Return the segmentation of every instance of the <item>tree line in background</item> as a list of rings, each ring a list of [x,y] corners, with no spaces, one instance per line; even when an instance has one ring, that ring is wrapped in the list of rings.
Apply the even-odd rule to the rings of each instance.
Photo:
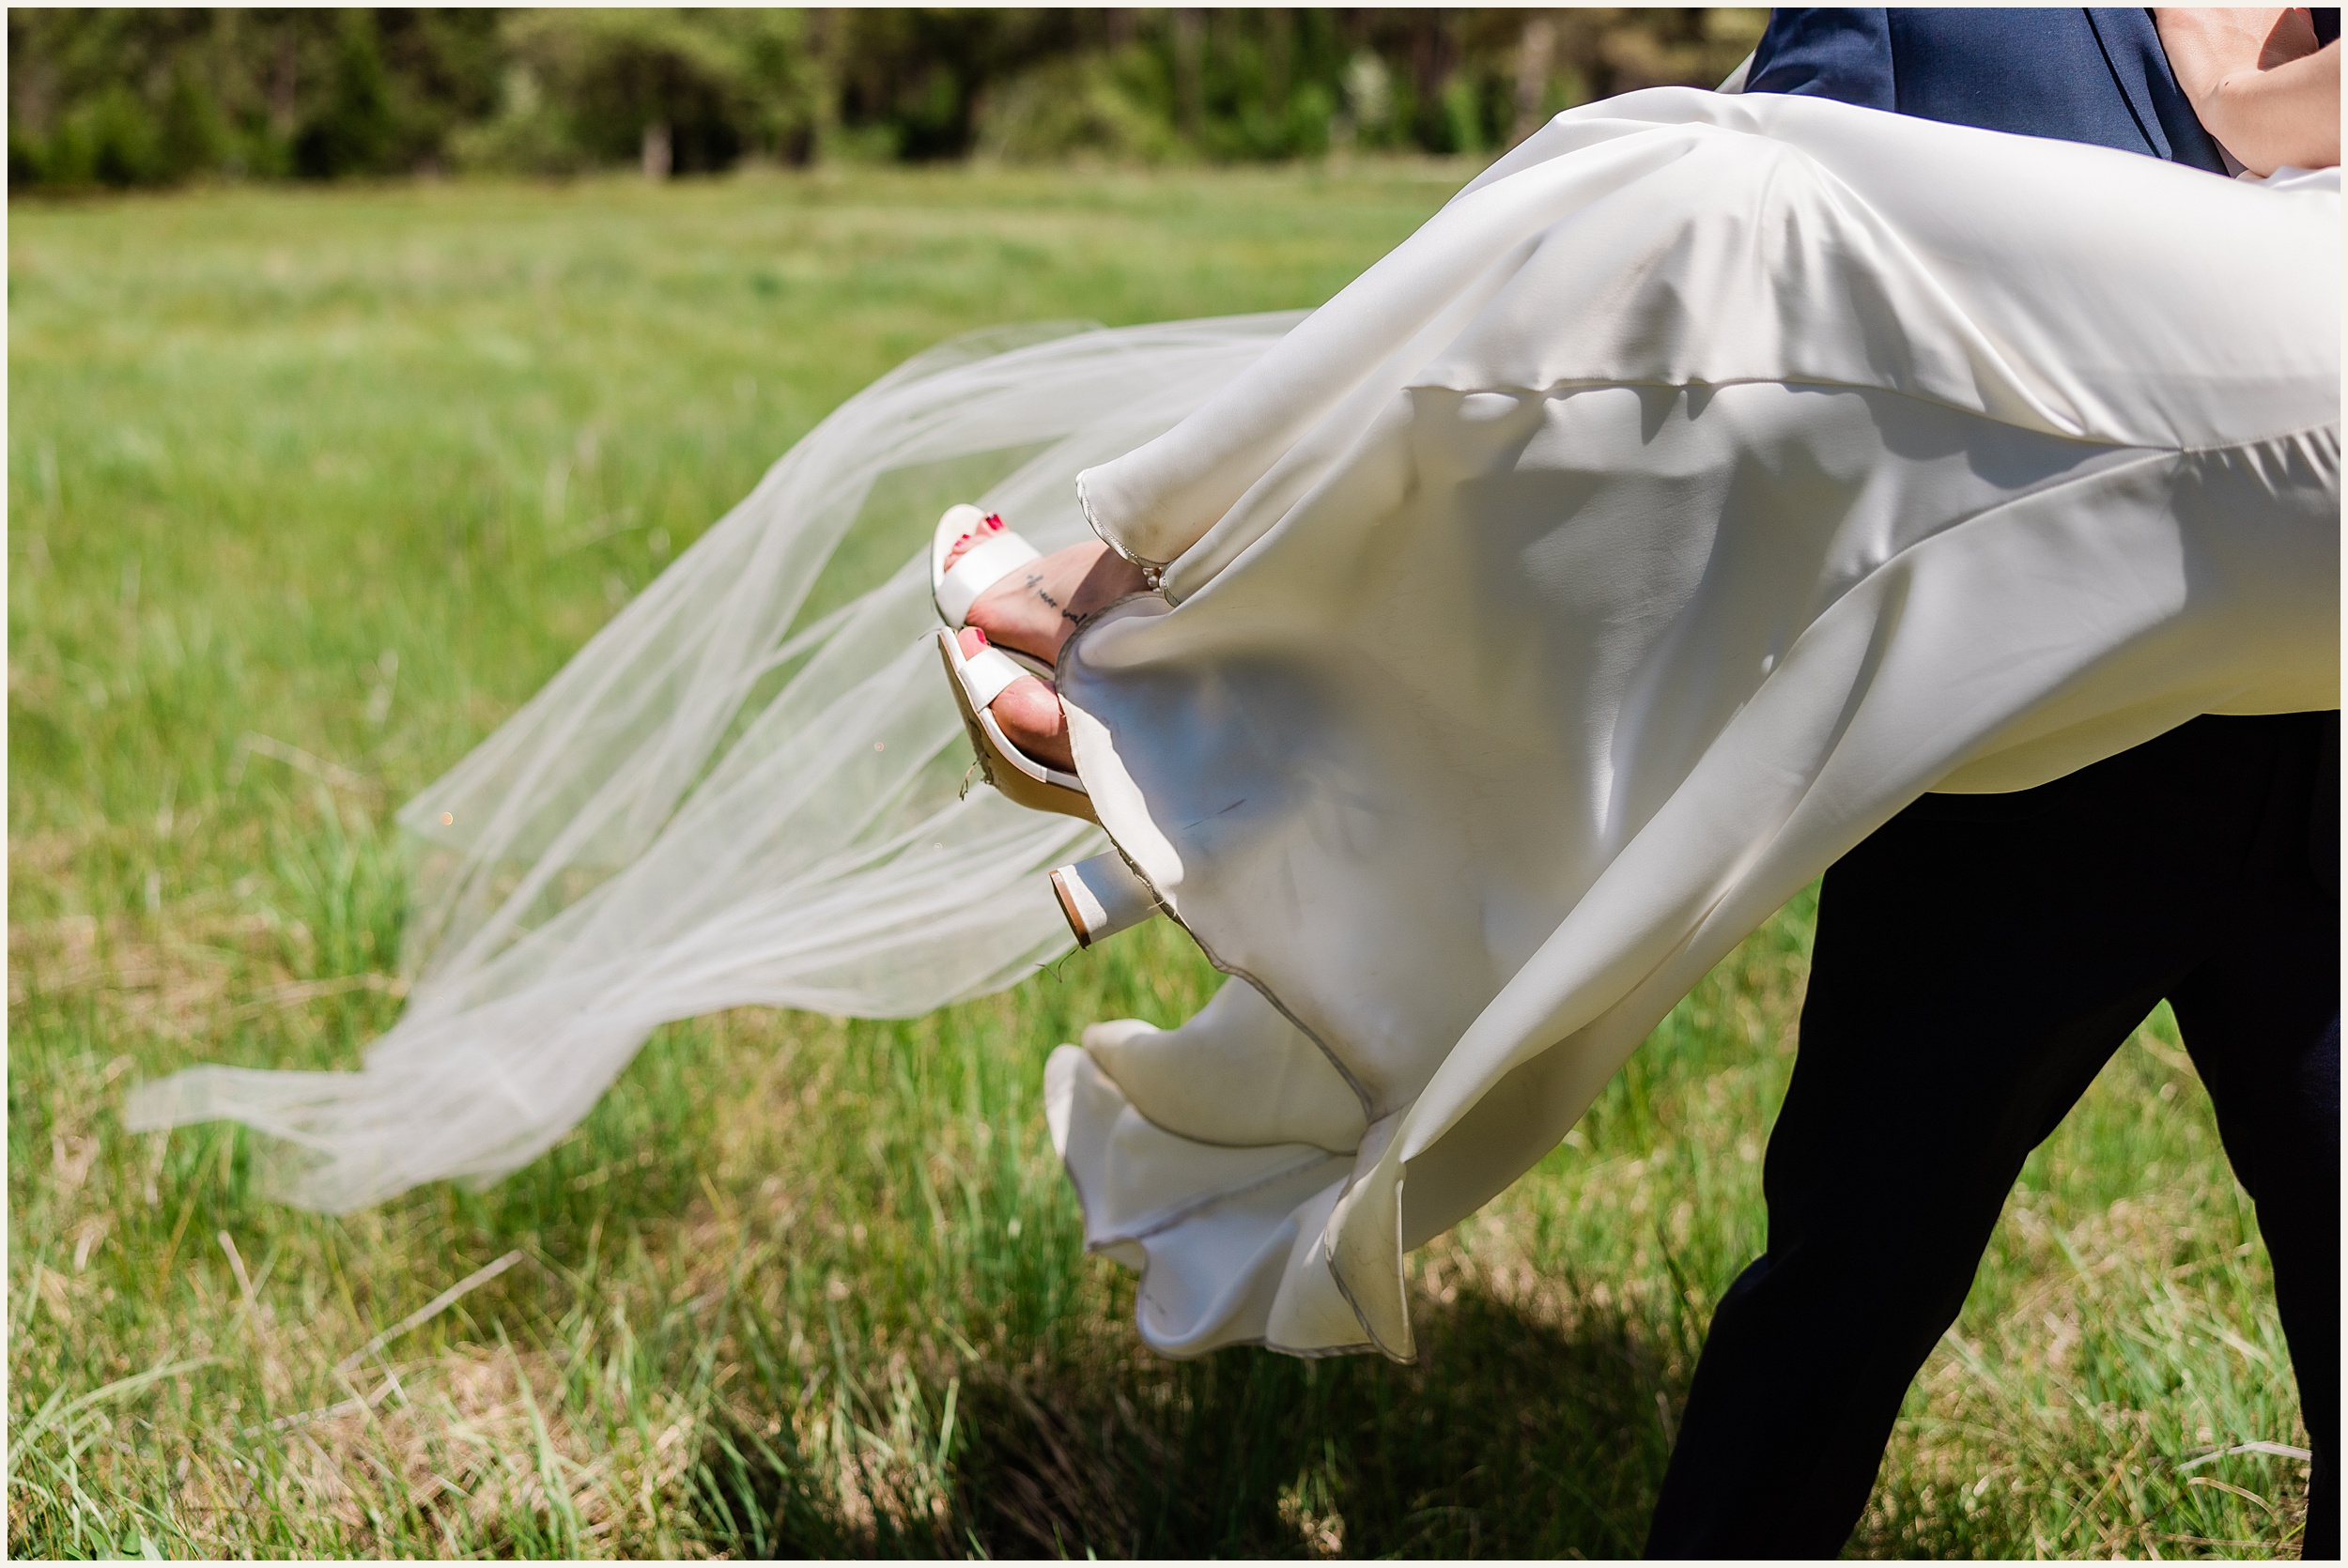
[[[459,170],[553,176],[633,164],[654,178],[762,161],[1102,159],[1119,161],[1273,160],[1357,148],[1474,154],[1509,146],[1562,107],[1645,85],[1717,84],[1757,40],[1767,12],[1731,8],[1391,9],[10,9],[8,17],[8,175],[10,191],[164,185],[200,178],[328,178]]]

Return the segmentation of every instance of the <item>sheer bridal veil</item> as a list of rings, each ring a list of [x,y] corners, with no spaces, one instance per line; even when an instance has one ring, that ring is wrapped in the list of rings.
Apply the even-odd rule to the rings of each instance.
[[[1074,476],[1163,433],[1253,361],[1300,318],[1279,315],[1112,329],[1066,324],[979,332],[920,355],[850,399],[787,453],[743,500],[606,627],[531,701],[397,815],[415,854],[405,957],[414,981],[405,1013],[353,1072],[293,1072],[205,1065],[133,1090],[125,1119],[138,1130],[227,1117],[278,1139],[264,1167],[271,1195],[308,1208],[348,1212],[435,1178],[496,1178],[532,1161],[583,1118],[658,1023],[751,1003],[866,1017],[908,1016],[1008,987],[1073,945],[1042,873],[1106,843],[1089,823],[1020,810],[985,787],[962,794],[968,747],[923,635],[935,624],[923,560],[930,528],[946,503],[981,498],[1047,551],[1086,536]]]

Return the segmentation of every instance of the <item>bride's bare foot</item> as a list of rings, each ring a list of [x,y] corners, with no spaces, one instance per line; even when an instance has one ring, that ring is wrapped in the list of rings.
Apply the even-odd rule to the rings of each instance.
[[[1012,683],[996,696],[989,706],[1009,743],[1035,761],[1064,772],[1074,772],[1073,757],[1063,711],[1052,684],[1028,675]],[[987,645],[990,637],[982,628],[967,625],[956,635],[964,657],[970,657]]]
[[[1075,545],[1031,561],[990,587],[972,605],[965,620],[998,644],[1049,661],[1056,661],[1062,645],[1081,619],[1117,600],[1147,589],[1141,570],[1116,555],[1097,540]],[[989,516],[977,530],[957,543],[947,557],[949,570],[967,549],[1003,530],[1000,517]],[[996,711],[1008,730],[1010,725],[999,699]]]

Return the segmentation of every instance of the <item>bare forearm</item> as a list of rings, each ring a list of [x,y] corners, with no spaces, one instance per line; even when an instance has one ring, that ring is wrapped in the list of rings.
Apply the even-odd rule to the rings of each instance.
[[[2318,51],[2307,12],[2292,9],[2163,8],[2155,18],[2176,79],[2204,127],[2242,163],[2262,176],[2286,165],[2313,168],[2336,165],[2340,158],[2340,49],[2337,41]]]
[[[2195,109],[2213,135],[2250,170],[2263,176],[2281,166],[2322,168],[2340,163],[2340,47],[2337,40],[2315,53],[2266,70],[2249,69],[2228,73]]]

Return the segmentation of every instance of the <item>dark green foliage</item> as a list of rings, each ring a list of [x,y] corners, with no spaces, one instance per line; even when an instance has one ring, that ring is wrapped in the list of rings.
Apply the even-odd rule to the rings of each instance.
[[[331,177],[414,172],[440,163],[452,128],[486,117],[495,108],[499,58],[493,12],[393,9],[10,10],[8,91],[10,189],[170,184],[199,176]]]
[[[373,23],[364,11],[346,12],[336,48],[328,94],[320,111],[297,138],[294,148],[295,171],[307,177],[330,177],[344,174],[371,172],[387,166],[398,133],[389,78],[377,43]]]
[[[981,100],[988,89],[1024,68],[1079,52],[1106,38],[1102,12],[935,8],[860,8],[825,16],[825,53],[834,62],[839,121],[875,133],[893,155],[914,162],[958,156],[971,149]]]
[[[803,163],[812,147],[813,104],[797,12],[578,9],[516,12],[505,19],[499,35],[510,61],[500,118],[459,143],[471,162],[534,170],[636,161],[650,174],[723,171],[750,150],[780,161]]]
[[[819,157],[930,161],[980,153],[1020,161],[1092,155],[1125,161],[1279,160],[1357,148],[1475,154],[1505,148],[1561,107],[1641,85],[1717,83],[1759,36],[1761,11],[1738,9],[624,9],[11,10],[9,20],[9,181],[12,192],[169,184],[202,177],[334,178],[470,167],[554,176],[630,163],[653,176],[721,171],[747,158],[800,165]]]

